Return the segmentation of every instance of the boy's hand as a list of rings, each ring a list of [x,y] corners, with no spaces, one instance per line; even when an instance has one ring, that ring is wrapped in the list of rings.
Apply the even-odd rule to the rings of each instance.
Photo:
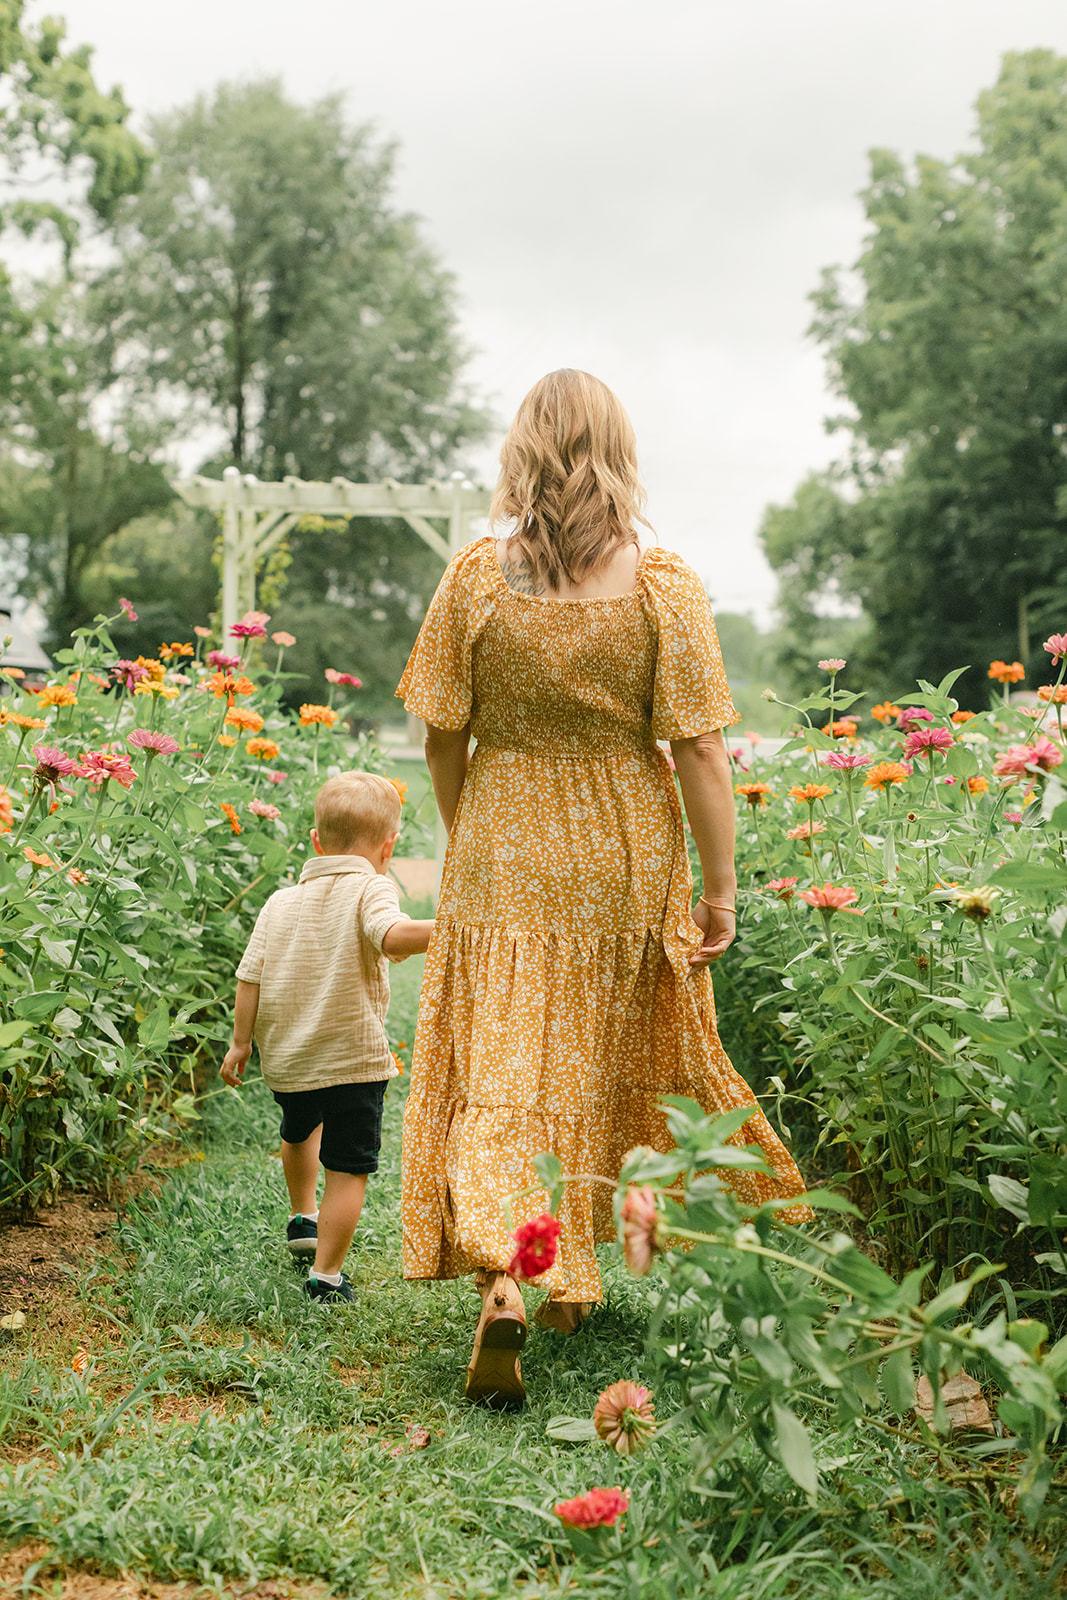
[[[221,1075],[225,1083],[231,1087],[238,1088],[241,1084],[244,1068],[251,1054],[252,1048],[251,1043],[240,1045],[234,1043],[229,1047],[221,1066]]]

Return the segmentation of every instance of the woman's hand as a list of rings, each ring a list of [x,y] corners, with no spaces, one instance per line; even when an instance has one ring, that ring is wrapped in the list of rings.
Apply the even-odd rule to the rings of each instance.
[[[690,965],[695,969],[703,968],[720,957],[733,941],[736,931],[736,914],[710,907],[703,901],[698,901],[692,910],[692,916],[702,935],[701,948],[689,957]]]

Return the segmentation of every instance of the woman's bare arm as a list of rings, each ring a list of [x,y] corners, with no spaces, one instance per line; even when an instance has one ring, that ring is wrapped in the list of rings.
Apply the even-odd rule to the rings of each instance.
[[[686,814],[701,863],[706,898],[733,907],[736,893],[735,844],[735,816],[732,776],[727,752],[721,729],[692,738],[670,742]],[[704,937],[701,950],[690,959],[694,967],[704,966],[721,956],[734,938],[736,920],[734,913],[714,909],[701,902],[694,908],[693,915]]]
[[[459,730],[443,730],[426,723],[425,754],[438,808],[446,829],[451,830],[469,763],[470,724]]]

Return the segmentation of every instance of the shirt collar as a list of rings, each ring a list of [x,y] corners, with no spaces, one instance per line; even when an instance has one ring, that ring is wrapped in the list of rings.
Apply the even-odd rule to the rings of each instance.
[[[301,872],[299,883],[322,876],[351,873],[362,874],[375,874],[376,870],[368,859],[359,855],[326,855],[313,857],[305,862]]]

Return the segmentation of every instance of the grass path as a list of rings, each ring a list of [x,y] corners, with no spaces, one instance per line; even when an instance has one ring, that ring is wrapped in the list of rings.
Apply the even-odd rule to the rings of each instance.
[[[533,1329],[522,1361],[531,1401],[519,1417],[468,1406],[461,1388],[478,1301],[468,1284],[406,1285],[399,1277],[399,1133],[404,1080],[389,1089],[382,1173],[373,1183],[349,1269],[360,1297],[357,1307],[309,1307],[282,1243],[286,1208],[273,1103],[260,1082],[211,1100],[208,1154],[124,1214],[119,1233],[125,1263],[103,1260],[83,1272],[81,1339],[92,1351],[84,1377],[71,1373],[71,1330],[54,1343],[39,1329],[29,1354],[10,1345],[3,1354],[0,1418],[10,1463],[0,1478],[0,1540],[39,1543],[47,1563],[31,1593],[60,1594],[48,1572],[87,1568],[238,1593],[272,1577],[348,1595],[455,1600],[559,1595],[678,1600],[864,1595],[903,1600],[941,1600],[950,1587],[965,1600],[1033,1600],[1047,1593],[1047,1569],[986,1529],[979,1549],[972,1541],[973,1509],[931,1485],[915,1532],[916,1508],[869,1514],[914,1468],[868,1446],[853,1452],[846,1491],[817,1515],[800,1504],[784,1478],[689,1482],[684,1431],[668,1432],[640,1457],[621,1461],[599,1445],[551,1441],[545,1427],[553,1415],[589,1416],[599,1391],[622,1376],[655,1382],[645,1340],[653,1289],[626,1276],[615,1250],[604,1251],[607,1299],[590,1329],[570,1340]],[[600,1569],[577,1562],[550,1507],[559,1499],[616,1482],[633,1493],[624,1554]],[[394,1037],[411,1040],[419,965],[413,961],[395,974]],[[413,1428],[429,1429],[429,1446],[411,1449]],[[661,1416],[672,1410],[671,1395],[660,1394]]]

